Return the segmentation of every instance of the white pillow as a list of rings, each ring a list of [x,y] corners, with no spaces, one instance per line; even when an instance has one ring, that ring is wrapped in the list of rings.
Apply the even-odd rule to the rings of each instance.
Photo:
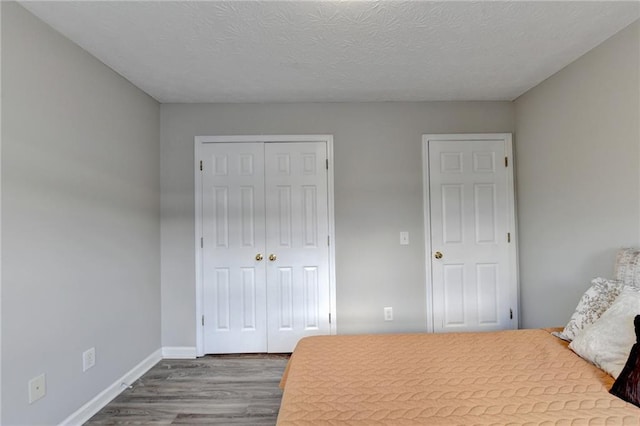
[[[617,280],[623,281],[625,285],[630,285],[636,287],[640,287],[640,248],[623,248],[618,251],[616,258],[614,272],[614,278]]]
[[[616,299],[620,293],[624,284],[620,281],[603,279],[599,277],[592,280],[592,286],[584,293],[577,306],[575,311],[564,329],[562,333],[553,332],[553,334],[562,339],[568,341],[573,340],[582,329],[598,320],[603,313],[607,310]]]
[[[636,341],[634,326],[634,317],[640,314],[640,289],[632,287],[625,287],[610,308],[594,323],[586,327],[582,332],[577,335],[569,346],[572,350],[585,359],[591,362],[613,376],[617,378],[624,366],[629,356],[631,348]]]

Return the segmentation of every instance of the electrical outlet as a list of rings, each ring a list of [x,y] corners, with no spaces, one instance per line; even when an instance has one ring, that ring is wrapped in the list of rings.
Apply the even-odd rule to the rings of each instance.
[[[91,368],[95,365],[96,359],[95,348],[93,347],[83,352],[82,356],[83,364],[83,372],[84,372]]]
[[[401,231],[400,234],[400,245],[409,245],[409,233],[406,231]]]
[[[36,401],[42,398],[46,395],[46,381],[45,374],[42,374],[32,379],[28,383],[28,389],[29,405]]]
[[[391,307],[385,307],[384,310],[384,320],[387,321],[392,321],[393,319],[393,308]]]

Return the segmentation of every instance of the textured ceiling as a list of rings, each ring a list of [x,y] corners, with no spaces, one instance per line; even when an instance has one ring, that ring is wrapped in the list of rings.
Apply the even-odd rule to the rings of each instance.
[[[121,2],[100,2],[22,2],[23,6],[102,61],[160,102],[233,102],[491,100],[512,100],[640,17],[640,2],[481,2],[327,1]]]

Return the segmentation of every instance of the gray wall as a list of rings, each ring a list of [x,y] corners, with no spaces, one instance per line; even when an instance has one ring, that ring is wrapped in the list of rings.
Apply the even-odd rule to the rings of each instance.
[[[226,104],[210,105],[163,104],[161,108],[162,302],[163,346],[195,346],[194,199],[193,159],[194,135],[264,134],[334,134],[337,302],[338,332],[342,334],[371,332],[424,331],[426,327],[421,140],[423,133],[484,132],[513,132],[513,105],[509,102],[477,102],[443,103],[299,104]],[[383,322],[383,306],[394,306],[394,322]],[[410,232],[410,246],[399,246],[399,233],[402,229]]]
[[[516,148],[522,316],[524,327],[536,327],[564,324],[569,318],[581,294],[588,286],[591,278],[597,276],[611,277],[615,250],[621,246],[636,246],[640,244],[639,210],[640,78],[639,73],[640,25],[636,22],[516,100]]]
[[[159,106],[157,102],[14,3],[2,2],[2,247],[2,424],[57,424],[160,347],[159,206]],[[28,406],[27,381],[43,372],[47,375],[47,396]],[[98,360],[94,368],[82,374],[81,352],[95,346]]]

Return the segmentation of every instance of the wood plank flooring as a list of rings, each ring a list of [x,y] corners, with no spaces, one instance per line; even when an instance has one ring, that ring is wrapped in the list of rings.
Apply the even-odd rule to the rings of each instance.
[[[252,425],[275,425],[282,395],[278,385],[288,359],[288,355],[263,355],[209,356],[192,360],[162,360],[120,395],[89,420],[85,425]]]

